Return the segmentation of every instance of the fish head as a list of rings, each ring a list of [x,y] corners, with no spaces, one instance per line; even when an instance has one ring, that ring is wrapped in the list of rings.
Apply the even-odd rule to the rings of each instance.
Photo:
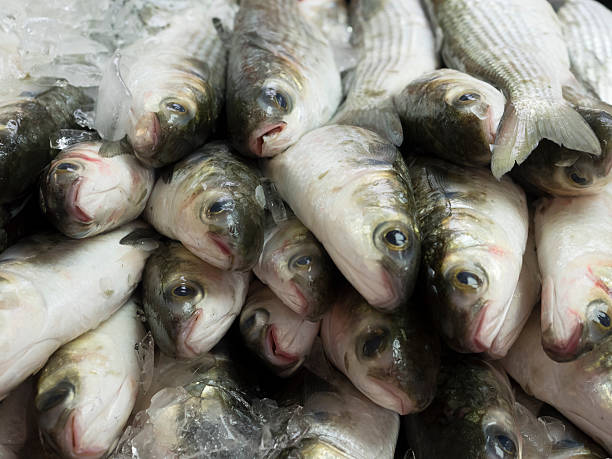
[[[113,371],[112,366],[121,363],[109,361],[107,356],[97,355],[94,351],[83,354],[77,350],[72,352],[64,347],[59,350],[46,365],[39,378],[35,405],[38,415],[38,421],[44,442],[65,457],[102,457],[107,450],[118,438],[116,409],[134,399],[137,389],[137,381],[123,378],[120,372]]]
[[[440,260],[439,269],[429,269],[427,273],[430,285],[429,294],[432,299],[432,312],[439,329],[447,343],[458,352],[478,353],[488,351],[500,330],[511,302],[520,271],[522,260],[501,248],[492,246],[469,246],[455,250],[448,250]]]
[[[278,229],[266,243],[260,262],[266,275],[271,277],[267,282],[275,291],[282,301],[299,315],[310,320],[318,320],[330,305],[333,298],[333,284],[335,277],[334,267],[326,252],[309,230],[296,219],[280,223]]]
[[[366,301],[355,292],[338,295],[344,306],[334,306],[332,327],[349,335],[344,349],[340,350],[339,357],[343,359],[344,371],[356,387],[369,398],[379,405],[403,415],[423,410],[433,399],[439,362],[439,352],[437,339],[419,320],[415,320],[413,311],[409,311],[407,304],[392,313],[384,313],[368,305]],[[335,332],[331,329],[332,339]]]
[[[303,133],[310,115],[301,98],[302,86],[299,73],[283,71],[272,77],[267,73],[248,75],[249,80],[247,84],[237,86],[234,92],[228,91],[227,111],[228,115],[228,127],[236,147],[241,153],[259,157],[271,157],[282,152],[298,140]]]
[[[233,300],[234,289],[240,290],[240,280],[234,277],[232,273],[216,269],[189,252],[179,243],[172,242],[160,247],[148,259],[143,275],[143,296],[145,313],[156,343],[168,355],[179,358],[195,358],[210,350],[230,326],[237,314]]]
[[[612,336],[612,267],[604,262],[593,262],[592,255],[574,260],[567,270],[569,274],[556,285],[550,280],[545,280],[542,292],[542,344],[546,352],[552,359],[560,362],[573,360],[590,351]]]
[[[43,211],[62,232],[78,238],[86,237],[122,214],[116,211],[115,207],[109,203],[125,200],[128,191],[121,181],[121,177],[108,161],[99,156],[100,142],[85,142],[77,145],[63,152],[51,162],[48,172],[41,182],[40,193],[40,200]]]
[[[194,59],[184,59],[179,68],[175,70],[176,74],[166,75],[163,81],[153,80],[151,85],[146,85],[134,98],[136,102],[131,106],[127,136],[136,156],[144,164],[151,167],[160,167],[181,159],[203,143],[211,132],[216,116],[219,97],[207,81],[208,65]]]
[[[286,377],[294,373],[303,363],[309,353],[319,329],[319,323],[308,321],[302,318],[282,303],[269,289],[258,282],[253,282],[245,305],[240,316],[240,331],[247,346],[268,364],[279,376]]]

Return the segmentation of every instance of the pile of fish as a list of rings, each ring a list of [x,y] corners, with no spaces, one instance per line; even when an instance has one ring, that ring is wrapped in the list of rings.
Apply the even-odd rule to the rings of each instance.
[[[394,458],[606,458],[612,453],[612,10],[593,0],[149,0],[67,1],[60,12],[53,1],[11,6],[0,24],[0,336],[0,458]]]

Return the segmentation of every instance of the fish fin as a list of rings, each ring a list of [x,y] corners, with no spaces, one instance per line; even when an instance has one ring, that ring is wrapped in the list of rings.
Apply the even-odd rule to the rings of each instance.
[[[522,108],[510,101],[506,106],[496,137],[495,144],[492,149],[491,169],[494,176],[498,179],[513,168],[515,163],[520,164],[528,157],[542,139],[547,139],[572,150],[576,150],[597,155],[601,155],[601,145],[595,134],[585,120],[570,106],[564,100],[541,105],[535,113],[530,106]]]
[[[398,114],[392,102],[391,97],[382,104],[375,106],[357,106],[348,100],[342,105],[330,122],[330,123],[359,126],[373,131],[384,137],[396,146],[400,146],[403,141],[403,132],[401,122]]]
[[[159,243],[163,237],[150,227],[141,228],[143,227],[135,229],[127,235],[122,238],[119,243],[122,245],[141,246],[145,250],[154,250],[159,247]]]
[[[221,41],[226,48],[229,48],[232,33],[226,28],[225,28],[221,19],[217,17],[213,17],[212,20],[213,25]]]
[[[110,158],[121,155],[133,155],[133,152],[127,140],[127,136],[117,141],[105,141],[101,146],[98,153],[101,157]]]

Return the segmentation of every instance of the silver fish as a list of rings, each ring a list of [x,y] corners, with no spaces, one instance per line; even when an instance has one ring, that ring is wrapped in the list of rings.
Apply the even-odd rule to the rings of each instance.
[[[601,153],[599,141],[587,123],[562,97],[562,85],[571,85],[575,80],[570,71],[570,63],[560,24],[553,9],[546,0],[428,0],[431,16],[437,26],[438,38],[446,65],[471,74],[485,80],[504,91],[508,101],[500,124],[497,131],[492,153],[491,171],[498,178],[526,159],[542,139],[548,139],[567,148],[597,155]]]
[[[411,81],[422,74],[438,67],[434,36],[419,0],[361,0],[350,3],[350,23],[353,29],[351,41],[358,53],[358,65],[345,76],[347,91],[346,99],[332,119],[331,123],[356,125],[372,130],[384,137],[397,146],[401,145],[403,140],[402,127],[393,103],[392,97],[397,94]]]

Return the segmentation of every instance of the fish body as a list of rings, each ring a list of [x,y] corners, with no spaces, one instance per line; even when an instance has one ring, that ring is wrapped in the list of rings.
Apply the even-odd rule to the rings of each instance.
[[[508,374],[519,383],[525,392],[553,406],[580,429],[604,447],[612,455],[612,340],[605,341],[602,345],[578,359],[571,362],[557,363],[548,356],[541,345],[542,335],[538,310],[534,310],[519,338],[505,358],[501,361]]]
[[[372,131],[353,126],[329,125],[308,133],[295,145],[282,154],[264,163],[264,172],[275,184],[281,196],[290,206],[296,215],[321,243],[340,271],[370,304],[384,310],[391,310],[401,306],[411,293],[416,280],[420,254],[420,237],[416,224],[414,199],[406,165],[395,147]]]
[[[409,82],[423,73],[433,70],[438,66],[434,35],[419,0],[362,0],[350,3],[350,23],[353,30],[351,40],[353,47],[357,49],[358,57],[357,65],[345,77],[348,89],[346,99],[332,119],[331,123],[357,125],[376,132],[397,146],[401,145],[403,140],[402,127],[391,98],[400,92]]]
[[[73,240],[57,234],[40,234],[21,241],[0,254],[0,400],[23,380],[40,369],[51,355],[61,346],[98,325],[114,313],[128,298],[139,282],[149,251],[147,246],[126,244],[119,242],[125,237],[148,228],[140,222],[133,222],[111,232],[82,240]]]
[[[412,304],[407,304],[391,313],[382,312],[372,307],[351,287],[340,290],[337,300],[323,318],[321,326],[321,336],[326,356],[334,366],[348,377],[355,387],[375,403],[402,415],[423,410],[433,399],[439,363],[439,343],[436,335],[431,332],[416,312]]]
[[[394,99],[395,105],[402,123],[405,141],[402,149],[417,148],[459,165],[472,166],[485,166],[491,162],[491,146],[494,142],[497,129],[503,113],[506,100],[502,93],[490,84],[457,70],[445,68],[426,73],[411,81]]]
[[[612,12],[605,3],[592,0],[550,0],[556,9],[570,57],[572,71],[580,81],[603,101],[612,104],[612,45],[612,31],[610,25],[612,21]]]
[[[340,74],[335,62],[331,46],[322,31],[303,15],[297,2],[287,2],[283,0],[242,0],[236,18],[233,32],[231,36],[227,80],[227,116],[229,132],[236,148],[243,154],[267,157],[279,154],[297,141],[303,134],[324,124],[333,116],[342,96]]]
[[[270,287],[275,294],[286,305],[299,315],[313,321],[318,321],[330,305],[334,297],[334,282],[336,278],[334,266],[321,245],[310,232],[297,218],[293,217],[277,223],[270,222],[266,229],[263,249],[258,261],[253,268],[254,274],[264,283]]]
[[[205,142],[214,129],[224,101],[227,52],[213,24],[213,18],[219,18],[230,26],[238,6],[231,0],[207,0],[176,14],[165,29],[154,35],[134,43],[120,51],[120,62],[117,69],[111,67],[108,72],[119,72],[125,92],[107,93],[106,85],[101,85],[96,110],[96,126],[104,138],[117,141],[126,133],[137,157],[147,166],[160,167],[180,160]],[[124,112],[119,120],[113,120],[117,107]],[[117,101],[118,96],[128,100]]]
[[[140,368],[136,348],[144,336],[144,328],[136,312],[138,306],[130,299],[125,305],[99,326],[58,349],[49,360],[40,373],[35,401],[39,424],[44,441],[63,456],[71,458],[92,457],[102,457],[116,445],[135,403],[140,379]]]
[[[90,237],[111,230],[137,218],[142,213],[155,183],[153,170],[142,166],[129,149],[117,144],[98,142],[85,142],[73,146],[61,152],[51,163],[48,171],[41,180],[40,193],[41,208],[56,227],[65,235],[75,238]]]
[[[424,411],[407,417],[405,426],[408,442],[414,453],[416,459],[425,459],[443,457],[478,459],[498,458],[502,459],[521,458],[521,435],[514,405],[514,399],[508,379],[504,373],[487,362],[473,357],[448,354],[442,361],[436,396],[431,405]]]
[[[419,211],[419,224],[423,242],[423,270],[426,276],[426,288],[434,321],[448,344],[458,352],[488,352],[494,344],[509,314],[520,273],[528,234],[528,212],[524,192],[507,177],[497,181],[486,169],[464,168],[432,159],[417,159],[409,166]]]
[[[537,254],[543,280],[542,289],[542,343],[549,356],[558,361],[572,360],[606,340],[612,333],[612,236],[608,229],[612,223],[612,190],[609,186],[598,195],[569,198],[542,198],[536,203],[535,224]]]
[[[179,358],[195,358],[211,350],[227,331],[239,313],[245,301],[250,277],[249,272],[224,271],[210,265],[194,255],[177,242],[170,242],[160,246],[147,261],[143,275],[143,303],[145,314],[156,344],[167,354]]]
[[[256,263],[263,245],[264,229],[264,205],[257,199],[256,190],[260,184],[257,170],[236,157],[225,143],[215,142],[205,146],[170,168],[157,181],[145,210],[145,218],[162,234],[174,240],[178,240],[189,250],[203,260],[220,269],[246,271]]]
[[[601,153],[599,141],[584,119],[562,98],[562,85],[571,85],[575,80],[570,71],[570,61],[560,25],[553,9],[546,0],[428,0],[430,13],[437,27],[442,55],[447,66],[469,73],[490,83],[502,90],[508,99],[496,136],[492,152],[491,170],[498,179],[516,164],[520,164],[529,156],[541,139],[545,138],[571,149],[597,155]]]
[[[254,280],[250,287],[246,302],[240,316],[240,331],[247,347],[260,357],[278,376],[287,377],[294,373],[304,362],[310,351],[319,330],[320,323],[306,320],[287,307],[269,288]]]
[[[33,87],[31,91],[25,90],[16,98],[0,101],[0,205],[16,200],[35,182],[40,173],[53,157],[54,153],[50,147],[50,136],[60,129],[77,126],[73,112],[92,103],[91,99],[79,89],[60,80],[53,86]]]

